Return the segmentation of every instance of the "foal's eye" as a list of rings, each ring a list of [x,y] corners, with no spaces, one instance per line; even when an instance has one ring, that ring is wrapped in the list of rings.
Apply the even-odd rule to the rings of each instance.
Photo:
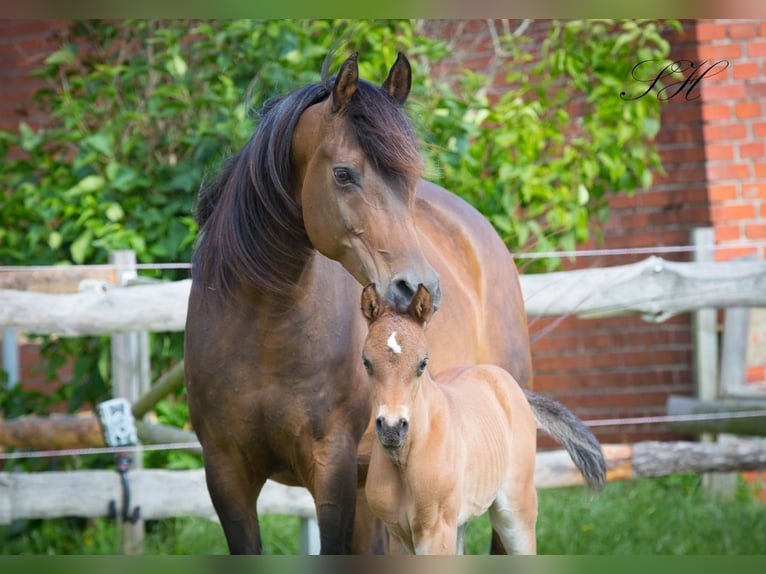
[[[366,370],[369,375],[372,375],[373,368],[371,363],[370,360],[363,356],[362,359],[363,364]]]
[[[354,183],[353,175],[350,169],[343,167],[337,167],[333,169],[334,176],[336,183],[340,186],[345,186]]]
[[[417,368],[417,369],[416,373],[418,377],[421,376],[426,369],[428,364],[428,357],[425,357],[420,363]]]

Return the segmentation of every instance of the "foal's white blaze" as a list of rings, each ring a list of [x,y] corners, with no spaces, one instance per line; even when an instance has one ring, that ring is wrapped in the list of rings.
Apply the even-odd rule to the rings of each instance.
[[[397,331],[392,331],[387,341],[388,347],[396,354],[400,354],[402,351],[402,347],[397,343],[396,337]]]

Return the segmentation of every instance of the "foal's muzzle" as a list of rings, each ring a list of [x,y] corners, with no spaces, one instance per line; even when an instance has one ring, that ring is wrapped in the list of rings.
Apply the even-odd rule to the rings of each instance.
[[[376,418],[375,425],[375,429],[381,444],[385,449],[392,450],[396,450],[402,447],[409,429],[408,421],[401,417],[395,424],[389,425],[383,416]]]

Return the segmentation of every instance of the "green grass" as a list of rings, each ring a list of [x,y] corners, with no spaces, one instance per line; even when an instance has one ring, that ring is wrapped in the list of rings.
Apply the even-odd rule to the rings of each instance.
[[[593,495],[581,487],[539,490],[538,549],[539,554],[761,554],[766,553],[766,505],[755,502],[751,492],[742,484],[730,499],[711,495],[703,488],[699,477],[691,475],[609,484],[601,494]],[[12,527],[0,527],[0,554],[114,554],[119,552],[115,526],[103,520],[62,519],[49,521],[30,521],[18,523]],[[228,551],[219,525],[203,518],[180,518],[147,523],[146,554],[222,554]],[[266,554],[298,554],[299,521],[296,517],[272,515],[262,517],[264,547]],[[466,544],[468,554],[482,554],[488,551],[490,525],[485,515],[469,526]]]

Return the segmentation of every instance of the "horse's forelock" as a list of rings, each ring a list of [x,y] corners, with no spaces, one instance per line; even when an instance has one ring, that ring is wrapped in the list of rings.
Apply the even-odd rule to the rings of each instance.
[[[306,108],[327,98],[330,93],[322,83],[308,84],[284,97],[268,101],[259,113],[260,122],[246,145],[226,162],[218,175],[201,188],[195,216],[200,226],[200,238],[194,258],[194,278],[211,289],[230,292],[239,282],[273,292],[286,290],[310,251],[310,245],[303,226],[300,209],[290,192],[290,156],[293,133],[300,117]]]
[[[348,103],[344,112],[352,122],[360,145],[366,156],[383,176],[391,178],[411,189],[423,173],[423,162],[417,137],[410,121],[402,106],[380,88],[364,80],[360,80],[355,94]]]

